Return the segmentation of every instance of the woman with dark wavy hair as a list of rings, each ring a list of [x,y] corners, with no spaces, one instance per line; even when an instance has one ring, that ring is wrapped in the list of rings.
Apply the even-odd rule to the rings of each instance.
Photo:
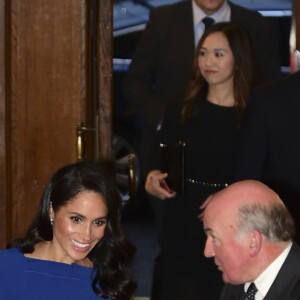
[[[198,219],[199,208],[203,201],[211,194],[227,186],[232,180],[239,130],[239,123],[243,110],[246,105],[250,90],[255,86],[258,81],[255,61],[251,41],[247,32],[238,24],[221,22],[211,26],[203,35],[197,47],[193,72],[193,78],[188,88],[184,99],[179,99],[178,103],[168,108],[161,126],[159,141],[164,153],[162,157],[157,159],[157,163],[148,174],[145,187],[148,193],[164,201],[163,222],[161,232],[161,254],[159,258],[157,267],[160,280],[161,296],[157,299],[170,300],[177,300],[218,299],[222,283],[221,277],[211,261],[206,261],[203,254],[205,238],[201,224]],[[178,173],[184,173],[178,185]],[[174,169],[176,165],[180,165],[179,160],[185,164]],[[169,187],[165,189],[164,180]],[[176,153],[177,159],[172,159]]]
[[[260,76],[257,67],[252,42],[249,35],[242,26],[231,22],[222,22],[210,27],[203,35],[197,47],[197,59],[194,60],[193,71],[193,79],[188,88],[184,101],[184,106],[182,110],[182,118],[183,122],[188,121],[191,117],[197,113],[197,107],[207,100],[211,101],[208,94],[213,92],[214,87],[213,82],[209,79],[214,77],[214,73],[209,74],[209,67],[200,66],[200,61],[203,61],[209,55],[203,45],[207,37],[215,33],[221,34],[226,39],[234,60],[234,65],[230,75],[231,105],[236,107],[238,114],[241,114],[246,105],[250,92],[253,87],[257,86],[260,81]],[[221,60],[225,53],[216,49],[214,56],[219,58]],[[221,88],[221,95],[223,92]]]
[[[24,238],[15,240],[14,245],[15,247],[0,251],[0,290],[1,298],[6,299],[105,299],[127,300],[131,299],[136,285],[129,279],[128,271],[135,249],[125,238],[120,227],[120,218],[122,206],[121,200],[116,187],[98,164],[87,162],[79,162],[62,167],[54,174],[45,189],[40,202],[40,209],[37,215]]]

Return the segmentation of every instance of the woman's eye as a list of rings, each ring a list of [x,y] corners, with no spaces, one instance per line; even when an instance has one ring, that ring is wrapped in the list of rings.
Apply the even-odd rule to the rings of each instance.
[[[96,226],[102,226],[102,225],[106,224],[106,220],[102,219],[98,220],[95,220],[94,223]]]
[[[204,50],[200,50],[199,52],[199,56],[204,56],[205,55],[205,51]]]
[[[222,57],[225,55],[221,52],[216,52],[215,55],[217,57]]]
[[[81,223],[82,219],[80,217],[74,216],[72,217],[71,218],[71,219],[74,223],[79,224],[77,223]]]

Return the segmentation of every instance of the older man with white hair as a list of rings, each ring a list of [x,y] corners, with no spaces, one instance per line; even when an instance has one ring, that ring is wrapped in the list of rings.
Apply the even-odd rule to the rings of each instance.
[[[282,201],[276,193],[261,182],[250,180],[245,180],[233,184],[219,192],[209,197],[203,206],[204,210],[201,216],[207,237],[204,253],[206,257],[213,257],[218,268],[222,273],[222,277],[225,283],[220,300],[238,300],[242,299],[265,300],[291,300],[300,299],[300,250],[293,240],[295,229],[293,219]]]

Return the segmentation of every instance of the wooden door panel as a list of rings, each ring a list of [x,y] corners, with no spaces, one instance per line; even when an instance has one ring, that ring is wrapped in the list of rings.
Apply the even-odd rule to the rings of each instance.
[[[7,99],[10,126],[8,132],[9,162],[10,186],[10,214],[11,222],[8,234],[13,238],[21,235],[35,214],[42,189],[55,169],[62,165],[76,160],[76,125],[85,121],[86,85],[86,9],[84,0],[69,1],[53,0],[11,0],[8,9],[10,38],[9,43],[8,77],[9,85]]]

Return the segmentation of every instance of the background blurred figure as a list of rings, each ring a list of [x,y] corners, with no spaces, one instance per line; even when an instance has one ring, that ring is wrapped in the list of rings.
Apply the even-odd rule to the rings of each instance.
[[[211,26],[202,37],[197,48],[197,56],[195,57],[193,78],[184,101],[180,99],[166,111],[160,134],[160,143],[170,146],[175,145],[180,140],[185,143],[184,152],[184,193],[170,193],[160,186],[162,179],[169,180],[168,174],[162,172],[162,166],[158,157],[156,163],[147,178],[146,185],[147,192],[156,197],[165,200],[161,245],[161,253],[154,280],[160,279],[161,289],[159,295],[153,295],[153,299],[180,300],[218,299],[222,283],[221,279],[211,262],[205,259],[201,254],[204,248],[205,236],[198,219],[199,207],[207,196],[227,186],[231,182],[238,135],[239,120],[247,101],[251,87],[256,83],[255,70],[255,63],[250,40],[246,31],[236,23],[222,22]]]
[[[207,257],[213,257],[218,268],[222,272],[223,280],[227,283],[223,290],[220,300],[237,300],[241,299],[270,300],[287,300],[300,299],[300,249],[292,240],[295,230],[292,217],[277,194],[265,185],[259,182],[250,180],[236,183],[209,197],[204,206],[205,210],[202,215],[204,227],[207,236],[207,240],[204,252]],[[253,287],[252,293],[256,298],[245,298],[245,292]]]
[[[129,264],[134,253],[134,249],[124,237],[120,228],[121,201],[117,189],[98,165],[86,162],[81,162],[63,167],[55,173],[46,187],[40,202],[40,209],[25,237],[14,242],[18,247],[0,251],[0,289],[1,299],[103,299],[108,299],[130,300],[135,287],[127,275]]]
[[[299,178],[300,162],[300,141],[299,137],[300,129],[300,72],[297,73],[272,84],[259,88],[251,95],[249,103],[245,113],[241,128],[241,144],[238,153],[239,155],[235,179],[237,180],[248,179],[256,179],[262,181],[278,193],[290,210],[298,228],[300,220],[300,182]],[[299,233],[295,240],[300,241]]]
[[[177,99],[184,96],[188,83],[191,79],[193,62],[197,43],[202,35],[205,27],[202,19],[209,16],[216,22],[231,21],[242,24],[248,31],[251,36],[262,77],[266,82],[280,76],[279,50],[276,31],[269,19],[263,17],[257,12],[249,10],[225,0],[187,0],[174,4],[160,7],[151,11],[149,22],[141,39],[138,44],[131,64],[127,76],[124,81],[124,94],[133,108],[137,110],[143,123],[143,130],[141,150],[141,157],[142,179],[150,171],[153,151],[157,143],[158,130],[166,107]],[[161,203],[154,198],[150,199],[158,224],[159,231],[161,218]]]

